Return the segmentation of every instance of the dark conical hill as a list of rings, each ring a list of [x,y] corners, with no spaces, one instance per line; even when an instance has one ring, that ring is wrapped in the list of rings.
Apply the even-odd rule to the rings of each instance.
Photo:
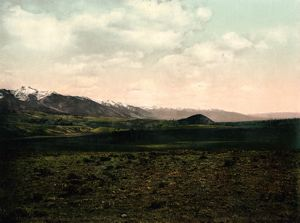
[[[178,120],[179,123],[182,124],[210,124],[215,123],[212,120],[205,116],[201,114],[197,114],[192,116],[191,116],[187,118]]]

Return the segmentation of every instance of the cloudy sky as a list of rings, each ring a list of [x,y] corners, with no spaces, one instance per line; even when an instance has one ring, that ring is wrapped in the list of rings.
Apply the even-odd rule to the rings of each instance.
[[[0,4],[0,88],[16,89],[23,85],[45,90],[52,90],[65,94],[86,96],[98,100],[111,100],[141,106],[150,106],[200,108],[216,108],[247,113],[286,111],[300,112],[300,0],[150,0],[2,0]]]

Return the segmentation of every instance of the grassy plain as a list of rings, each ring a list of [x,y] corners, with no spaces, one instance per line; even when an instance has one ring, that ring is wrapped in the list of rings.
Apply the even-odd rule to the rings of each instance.
[[[300,149],[300,120],[277,120],[261,122],[227,123],[216,123],[209,125],[181,125],[174,121],[142,120],[131,120],[107,118],[52,115],[41,113],[1,115],[0,136],[0,222],[295,222],[299,221]]]
[[[33,153],[16,157],[9,167],[8,174],[0,180],[2,187],[0,200],[2,208],[2,222],[251,222],[297,222],[298,218],[298,200],[297,195],[299,188],[300,154],[292,151],[190,151],[183,151],[177,150],[160,152],[95,152]]]

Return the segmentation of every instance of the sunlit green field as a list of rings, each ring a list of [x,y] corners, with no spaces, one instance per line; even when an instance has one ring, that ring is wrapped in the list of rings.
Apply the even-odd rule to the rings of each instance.
[[[176,148],[183,149],[224,149],[228,148],[249,149],[259,149],[263,148],[280,149],[300,149],[300,119],[231,123],[215,123],[207,125],[201,124],[197,125],[181,124],[174,120],[151,120],[125,119],[98,117],[71,116],[63,115],[53,115],[42,113],[26,113],[24,114],[18,114],[0,115],[0,139],[6,147],[15,143],[19,149],[19,145],[33,147],[34,149],[51,150],[95,150],[99,151],[115,149],[124,150],[163,149],[172,149]]]

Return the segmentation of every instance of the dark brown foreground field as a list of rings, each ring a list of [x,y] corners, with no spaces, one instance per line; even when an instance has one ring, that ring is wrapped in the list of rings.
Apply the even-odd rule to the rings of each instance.
[[[264,151],[216,151],[212,152],[182,151],[171,151],[167,152],[142,152],[128,153],[106,152],[44,153],[35,153],[17,156],[10,160],[2,155],[1,165],[0,194],[0,221],[5,222],[135,222],[278,222],[299,222],[298,216],[299,168],[300,154],[296,152]]]

